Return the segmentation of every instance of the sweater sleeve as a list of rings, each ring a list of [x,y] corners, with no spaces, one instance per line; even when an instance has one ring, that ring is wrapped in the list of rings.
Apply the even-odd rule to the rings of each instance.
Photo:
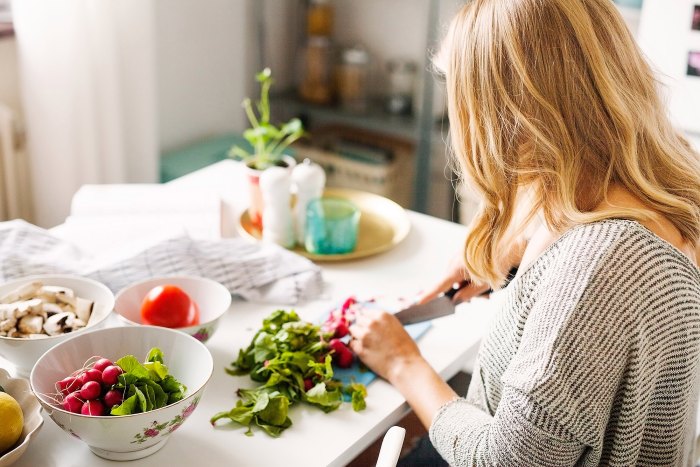
[[[625,306],[632,299],[624,297],[633,291],[634,274],[616,264],[621,252],[614,247],[605,249],[597,256],[579,254],[580,245],[573,241],[566,245],[571,251],[560,252],[553,264],[536,281],[538,291],[522,328],[520,342],[500,379],[502,391],[492,415],[463,400],[458,400],[445,405],[434,418],[430,433],[433,443],[442,456],[452,465],[540,465],[557,466],[574,465],[587,447],[596,445],[605,429],[617,389],[627,363],[628,342]]]
[[[430,429],[430,439],[443,458],[452,466],[490,466],[494,465],[513,466],[530,465],[569,466],[574,465],[586,446],[579,442],[549,414],[521,392],[512,388],[506,388],[496,413],[493,417],[463,399],[454,400],[441,408],[435,417]]]

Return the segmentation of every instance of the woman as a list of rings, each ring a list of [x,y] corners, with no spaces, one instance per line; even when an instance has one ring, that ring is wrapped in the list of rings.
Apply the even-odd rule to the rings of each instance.
[[[471,0],[452,21],[439,61],[446,77],[452,146],[466,183],[475,188],[483,202],[469,230],[463,262],[473,283],[500,286],[512,261],[522,266],[504,291],[504,304],[482,346],[466,399],[458,398],[421,356],[419,350],[394,317],[384,312],[362,311],[352,329],[352,348],[369,367],[398,388],[429,431],[432,442],[444,459],[454,465],[693,465],[700,350],[700,274],[694,254],[700,235],[700,158],[671,126],[659,98],[654,78],[611,0]],[[535,230],[526,243],[520,240],[528,228]],[[516,206],[527,206],[523,216],[515,216]]]

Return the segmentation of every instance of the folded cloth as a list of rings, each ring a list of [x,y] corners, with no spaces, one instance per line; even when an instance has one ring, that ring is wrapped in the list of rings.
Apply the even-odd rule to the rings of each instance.
[[[215,240],[197,240],[182,236],[159,242],[128,258],[109,264],[96,266],[91,263],[89,256],[71,243],[54,236],[49,232],[22,221],[0,222],[0,280],[5,281],[13,278],[36,274],[67,273],[91,277],[103,283],[115,292],[130,284],[157,276],[176,275],[192,275],[210,278],[223,284],[231,293],[247,300],[278,304],[292,305],[315,298],[322,292],[323,284],[320,268],[307,259],[276,245],[257,243],[238,238]]]

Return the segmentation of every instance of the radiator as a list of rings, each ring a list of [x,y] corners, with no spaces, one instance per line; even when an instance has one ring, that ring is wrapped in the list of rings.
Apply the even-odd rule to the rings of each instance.
[[[31,189],[29,181],[29,170],[23,135],[20,129],[20,125],[16,115],[10,108],[0,103],[0,221],[19,218],[31,221]]]

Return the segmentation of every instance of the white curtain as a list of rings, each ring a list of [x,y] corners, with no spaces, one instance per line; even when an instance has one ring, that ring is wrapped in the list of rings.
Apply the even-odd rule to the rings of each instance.
[[[35,219],[37,224],[48,227],[61,223],[69,213],[71,197],[80,186],[89,183],[156,182],[158,175],[154,17],[152,0],[14,0],[13,11],[18,49],[23,105],[25,113],[32,179]]]

